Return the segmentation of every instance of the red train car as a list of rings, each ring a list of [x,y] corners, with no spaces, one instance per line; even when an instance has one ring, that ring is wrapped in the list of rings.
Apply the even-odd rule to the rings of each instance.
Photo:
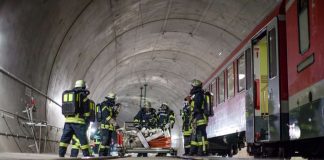
[[[322,142],[324,138],[324,90],[324,70],[322,66],[324,59],[324,35],[324,11],[319,10],[324,7],[324,1],[318,0],[291,0],[283,2],[254,29],[226,60],[206,81],[204,88],[214,94],[214,116],[210,117],[207,129],[211,152],[230,156],[236,153],[242,147],[247,143],[247,150],[250,155],[268,157],[287,157],[298,155],[309,157],[319,157],[323,156],[319,149],[324,147]]]

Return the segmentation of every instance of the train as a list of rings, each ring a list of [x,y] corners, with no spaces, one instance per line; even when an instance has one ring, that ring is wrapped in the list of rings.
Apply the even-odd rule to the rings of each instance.
[[[270,14],[266,16],[211,75],[204,83],[204,89],[214,94],[213,105],[214,115],[208,118],[207,135],[209,142],[209,153],[233,157],[241,148],[245,147],[248,154],[255,157],[284,157],[288,158],[293,156],[312,157],[324,157],[324,152],[320,149],[324,148],[324,65],[324,30],[324,0],[282,0]]]

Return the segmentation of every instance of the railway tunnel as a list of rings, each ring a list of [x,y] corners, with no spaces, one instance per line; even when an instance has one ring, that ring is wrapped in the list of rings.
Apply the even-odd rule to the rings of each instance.
[[[116,120],[121,126],[124,122],[131,121],[140,108],[140,87],[147,83],[147,100],[152,102],[152,108],[157,108],[164,102],[168,103],[170,107],[175,113],[176,118],[174,127],[171,131],[172,146],[178,149],[178,154],[183,154],[182,125],[182,119],[180,113],[184,98],[189,94],[191,79],[197,79],[206,82],[213,73],[225,64],[241,44],[261,22],[265,20],[282,1],[276,0],[126,0],[0,0],[0,127],[0,152],[43,153],[57,154],[58,150],[58,142],[62,133],[65,118],[62,114],[61,108],[63,91],[73,88],[75,80],[84,79],[90,92],[89,98],[96,103],[102,102],[109,92],[117,93],[118,100],[123,106],[122,110]],[[26,110],[31,105],[35,106],[31,117],[27,117]],[[31,118],[35,124],[33,130],[28,123]]]

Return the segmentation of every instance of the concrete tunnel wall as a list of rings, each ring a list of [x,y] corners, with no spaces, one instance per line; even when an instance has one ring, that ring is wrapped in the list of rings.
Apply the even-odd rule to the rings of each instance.
[[[161,102],[168,102],[176,114],[176,124],[172,134],[177,140],[176,146],[181,145],[181,118],[179,114],[183,99],[189,92],[191,79],[196,78],[203,80],[207,78],[253,28],[263,18],[277,5],[278,1],[247,1],[218,1],[208,0],[196,1],[174,0],[164,1],[154,0],[128,1],[84,0],[35,0],[31,1],[9,0],[0,2],[0,67],[26,82],[59,103],[61,103],[61,94],[64,90],[72,87],[75,80],[84,78],[87,82],[91,93],[90,98],[100,103],[109,91],[115,91],[119,96],[119,100],[125,106],[118,119],[119,123],[131,120],[138,110],[140,86],[148,82],[148,98],[156,109]],[[35,98],[37,109],[33,116],[39,121],[46,121],[54,127],[43,128],[42,137],[52,140],[58,140],[61,134],[61,130],[56,128],[62,128],[64,121],[60,107],[42,95],[19,82],[0,72],[0,117],[0,133],[10,133],[27,136],[32,136],[30,129],[21,122],[26,121],[15,115],[26,116],[23,111],[31,96]],[[33,140],[24,138],[0,135],[0,152],[36,152]],[[41,143],[41,152],[51,152],[57,152],[58,148],[56,142]],[[39,137],[38,129],[35,137]],[[248,11],[254,10],[257,14]]]

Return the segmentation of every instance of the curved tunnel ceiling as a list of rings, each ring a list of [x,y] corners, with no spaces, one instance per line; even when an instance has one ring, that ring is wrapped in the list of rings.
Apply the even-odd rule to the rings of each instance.
[[[118,94],[120,102],[128,108],[120,117],[119,121],[129,120],[138,109],[140,86],[147,82],[148,86],[148,98],[156,108],[163,100],[170,104],[172,108],[178,115],[182,100],[186,95],[190,88],[189,82],[194,78],[205,80],[222,62],[247,35],[277,4],[278,0],[202,0],[198,1],[190,0],[102,0],[84,1],[57,1],[58,15],[62,9],[66,14],[61,17],[68,17],[68,11],[63,7],[67,6],[73,11],[72,18],[62,20],[59,25],[65,25],[64,29],[60,27],[51,29],[51,33],[57,33],[61,36],[61,40],[55,43],[56,47],[49,48],[52,66],[49,66],[48,95],[61,103],[60,95],[66,89],[72,87],[74,81],[78,79],[85,79],[91,92],[91,98],[98,102],[102,101],[104,96],[111,90]],[[56,16],[52,13],[48,15],[49,19]]]

